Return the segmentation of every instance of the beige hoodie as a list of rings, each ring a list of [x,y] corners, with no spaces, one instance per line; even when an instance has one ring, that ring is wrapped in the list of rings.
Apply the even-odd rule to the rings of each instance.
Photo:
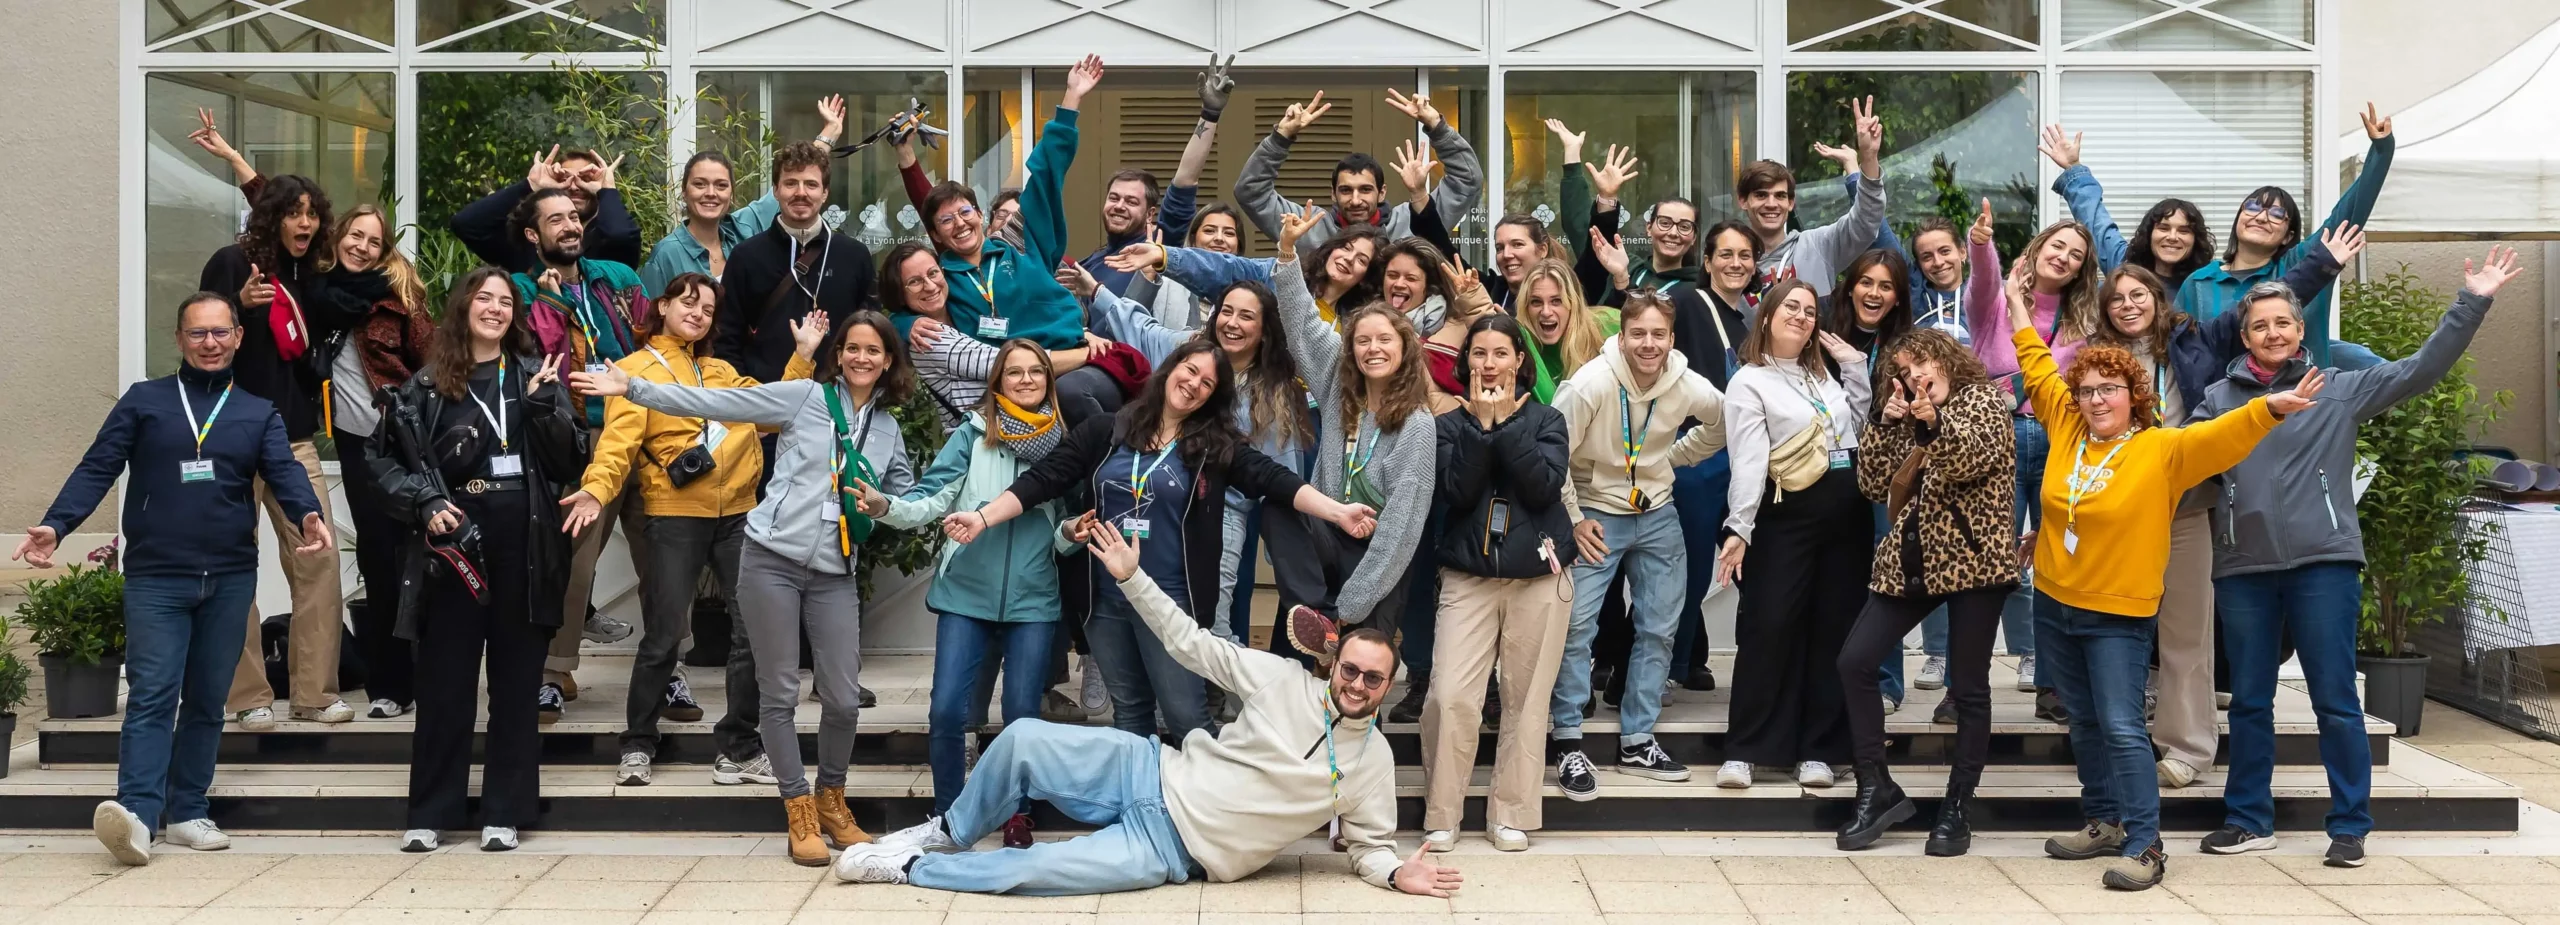
[[[1297,662],[1226,642],[1179,609],[1142,570],[1119,584],[1136,611],[1179,664],[1242,700],[1240,714],[1216,736],[1195,729],[1179,748],[1162,748],[1160,778],[1167,809],[1187,851],[1216,882],[1236,881],[1261,869],[1283,848],[1324,828],[1337,813],[1342,819],[1341,832],[1358,875],[1375,886],[1392,889],[1392,875],[1401,862],[1392,840],[1396,824],[1393,756],[1388,742],[1367,719],[1334,718],[1330,753],[1342,776],[1337,797],[1328,762],[1329,687]]]
[[[1599,355],[1572,374],[1557,390],[1553,403],[1567,421],[1571,475],[1564,496],[1570,518],[1577,524],[1584,518],[1584,507],[1616,515],[1641,514],[1630,502],[1629,488],[1640,490],[1654,510],[1670,505],[1674,468],[1696,464],[1725,447],[1723,396],[1708,379],[1691,370],[1679,350],[1667,351],[1664,368],[1651,387],[1640,389],[1615,336],[1606,341]],[[1624,442],[1628,425],[1645,431],[1632,482],[1628,474]],[[1701,425],[1683,437],[1676,431],[1690,417]],[[1619,399],[1622,388],[1628,398],[1623,410]]]

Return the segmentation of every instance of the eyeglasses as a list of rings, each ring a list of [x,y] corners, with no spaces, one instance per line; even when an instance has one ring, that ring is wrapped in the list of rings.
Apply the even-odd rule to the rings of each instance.
[[[911,292],[929,291],[937,281],[938,274],[932,274],[928,273],[915,276],[902,281],[901,285],[904,290]]]
[[[2284,221],[2289,219],[2289,211],[2278,203],[2259,201],[2252,201],[2243,204],[2241,210],[2244,215],[2264,214],[2277,221]]]
[[[1657,217],[1650,222],[1654,227],[1684,233],[1695,233],[1697,226],[1696,222],[1692,220],[1677,220]]]
[[[1339,682],[1347,685],[1356,684],[1364,689],[1378,690],[1386,688],[1390,682],[1388,676],[1375,672],[1361,670],[1347,663],[1338,663],[1335,676]]]
[[[226,340],[238,333],[242,329],[233,325],[232,327],[186,328],[182,333],[188,341],[200,343],[217,340]]]
[[[964,205],[954,211],[937,217],[933,220],[937,228],[949,229],[957,225],[961,220],[979,215],[979,211],[974,207]]]
[[[2130,389],[2125,385],[2113,383],[2105,383],[2100,385],[2078,388],[2072,393],[2081,402],[2102,401],[2127,393]]]

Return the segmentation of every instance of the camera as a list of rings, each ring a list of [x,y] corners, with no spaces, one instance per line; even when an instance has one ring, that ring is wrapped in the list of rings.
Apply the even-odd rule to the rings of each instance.
[[[661,464],[671,484],[680,489],[710,473],[716,468],[716,463],[707,448],[698,444],[689,447],[671,461]]]

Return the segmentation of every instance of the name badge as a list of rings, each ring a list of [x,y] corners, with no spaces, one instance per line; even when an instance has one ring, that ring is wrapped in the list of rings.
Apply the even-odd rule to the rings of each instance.
[[[505,454],[490,456],[489,463],[492,477],[501,478],[517,477],[523,473],[521,454]]]
[[[609,365],[601,362],[589,362],[584,367],[584,371],[590,375],[603,375]]]
[[[1121,530],[1129,537],[1139,539],[1147,538],[1150,531],[1151,521],[1145,518],[1125,517],[1120,522]]]
[[[181,460],[179,464],[181,483],[210,482],[215,478],[213,461],[206,459],[194,459],[192,460]]]
[[[1846,449],[1836,449],[1829,452],[1829,468],[1835,470],[1850,468],[1852,462],[1851,451]]]
[[[1009,335],[1009,319],[998,317],[982,317],[978,322],[977,335],[980,339],[993,341],[1006,339]]]
[[[702,438],[702,445],[709,450],[716,451],[729,431],[724,424],[714,421],[705,422]]]
[[[2067,554],[2076,554],[2078,539],[2075,531],[2066,528],[2063,534],[2063,544]]]

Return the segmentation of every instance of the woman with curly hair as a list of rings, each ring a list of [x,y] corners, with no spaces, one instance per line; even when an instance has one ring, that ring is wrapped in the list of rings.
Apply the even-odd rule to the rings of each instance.
[[[1926,849],[1933,857],[1965,854],[1971,837],[1965,808],[1986,762],[1990,729],[1989,658],[2004,599],[2019,577],[2017,562],[2003,536],[2012,521],[2013,486],[2009,404],[1973,354],[1941,329],[1925,328],[1904,333],[1884,351],[1883,391],[1861,440],[1858,474],[1861,491],[1887,511],[1888,527],[1876,544],[1868,600],[1838,657],[1859,783],[1855,817],[1838,832],[1842,851],[1864,848],[1915,809],[1888,773],[1877,661],[1900,655],[1903,636],[1943,604],[1949,625],[1948,699],[1955,705],[1958,733],[1947,789]]]
[[[2047,854],[2070,861],[2116,855],[2102,881],[2110,888],[2139,891],[2157,885],[2165,874],[2152,748],[2143,720],[2143,692],[2170,551],[2170,531],[2180,493],[2238,463],[2288,415],[2311,408],[2324,382],[2316,369],[2292,389],[2250,399],[2223,416],[2186,428],[2162,427],[2149,367],[2119,347],[2084,348],[2064,374],[2033,321],[2038,269],[2024,268],[2011,278],[2005,298],[2027,399],[2057,447],[2069,447],[2068,467],[2047,470],[2038,495],[2045,525],[2034,541],[2037,637],[2047,676],[2066,710],[2082,786],[2083,829],[2047,840]]]

